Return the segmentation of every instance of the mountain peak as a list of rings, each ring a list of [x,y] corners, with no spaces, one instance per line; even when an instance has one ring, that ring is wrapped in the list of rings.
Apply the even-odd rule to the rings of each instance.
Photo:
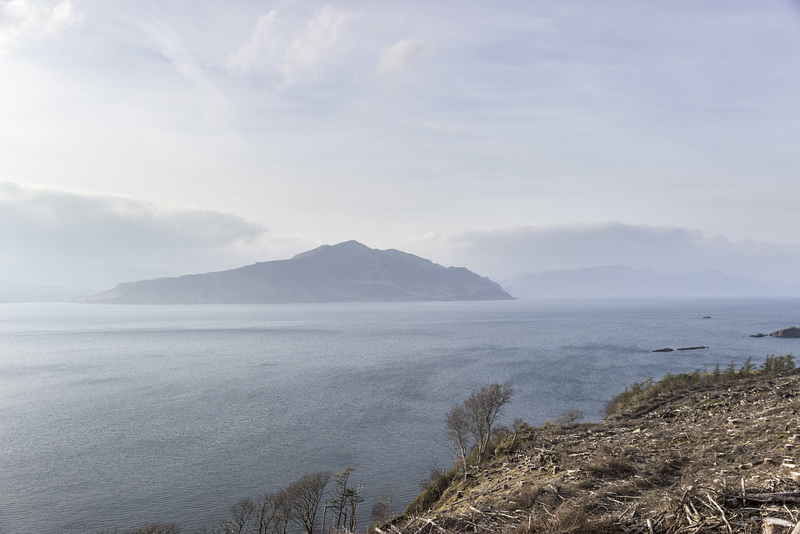
[[[321,253],[325,253],[331,251],[341,251],[351,253],[358,251],[362,252],[374,250],[359,242],[354,240],[350,240],[333,245],[323,245],[314,249],[293,256],[292,259],[300,259],[314,256]]]

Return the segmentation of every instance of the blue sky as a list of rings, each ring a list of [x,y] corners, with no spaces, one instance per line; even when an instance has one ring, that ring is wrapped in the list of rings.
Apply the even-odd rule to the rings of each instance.
[[[616,263],[681,271],[724,266],[767,249],[787,258],[797,254],[800,217],[800,9],[798,3],[773,0],[643,1],[407,2],[221,1],[1,0],[0,19],[0,254],[5,261],[80,261],[197,272],[286,257],[321,244],[355,239],[375,248],[399,248],[447,264],[465,265],[496,277],[532,270]],[[643,232],[654,242],[680,235],[687,245],[662,258],[638,250],[621,227]],[[585,248],[588,235],[624,251],[619,262]],[[585,254],[566,254],[550,237],[577,243]]]

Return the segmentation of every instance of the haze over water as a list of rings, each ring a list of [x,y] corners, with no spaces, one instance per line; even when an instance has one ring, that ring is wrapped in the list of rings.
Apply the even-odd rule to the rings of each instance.
[[[581,409],[593,420],[612,395],[637,380],[741,361],[752,355],[759,364],[765,355],[797,352],[797,340],[748,337],[798,323],[799,299],[633,299],[523,302],[201,306],[1,305],[0,317],[0,534],[71,533],[140,526],[151,521],[175,521],[190,529],[202,524],[213,527],[236,501],[282,488],[307,472],[355,466],[364,487],[359,526],[364,527],[375,496],[383,484],[395,485],[397,507],[404,507],[419,491],[417,484],[435,463],[447,468],[452,460],[443,440],[444,413],[473,389],[494,381],[511,381],[517,391],[502,420],[509,425],[517,416],[535,426],[567,409]],[[653,354],[653,348],[709,345],[707,350]]]

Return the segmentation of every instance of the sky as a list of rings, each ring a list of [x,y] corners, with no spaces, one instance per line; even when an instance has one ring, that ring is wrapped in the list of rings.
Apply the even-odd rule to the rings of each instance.
[[[784,0],[588,0],[341,2],[234,0],[0,0],[0,277],[29,282],[53,282],[39,266],[115,265],[177,274],[212,271],[288,257],[320,245],[355,239],[373,248],[398,248],[443,264],[464,266],[495,279],[537,270],[616,264],[674,272],[719,269],[734,275],[791,280],[800,254],[800,2]]]

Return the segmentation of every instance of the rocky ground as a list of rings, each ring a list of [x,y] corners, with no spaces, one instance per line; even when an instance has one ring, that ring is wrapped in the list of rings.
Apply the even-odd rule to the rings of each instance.
[[[512,533],[636,533],[755,532],[789,533],[800,520],[800,432],[798,414],[800,407],[800,374],[796,372],[756,377],[662,395],[642,404],[631,406],[595,424],[520,430],[514,450],[469,474],[466,480],[459,476],[430,511],[406,517],[380,527],[379,532],[427,534],[503,532]]]

